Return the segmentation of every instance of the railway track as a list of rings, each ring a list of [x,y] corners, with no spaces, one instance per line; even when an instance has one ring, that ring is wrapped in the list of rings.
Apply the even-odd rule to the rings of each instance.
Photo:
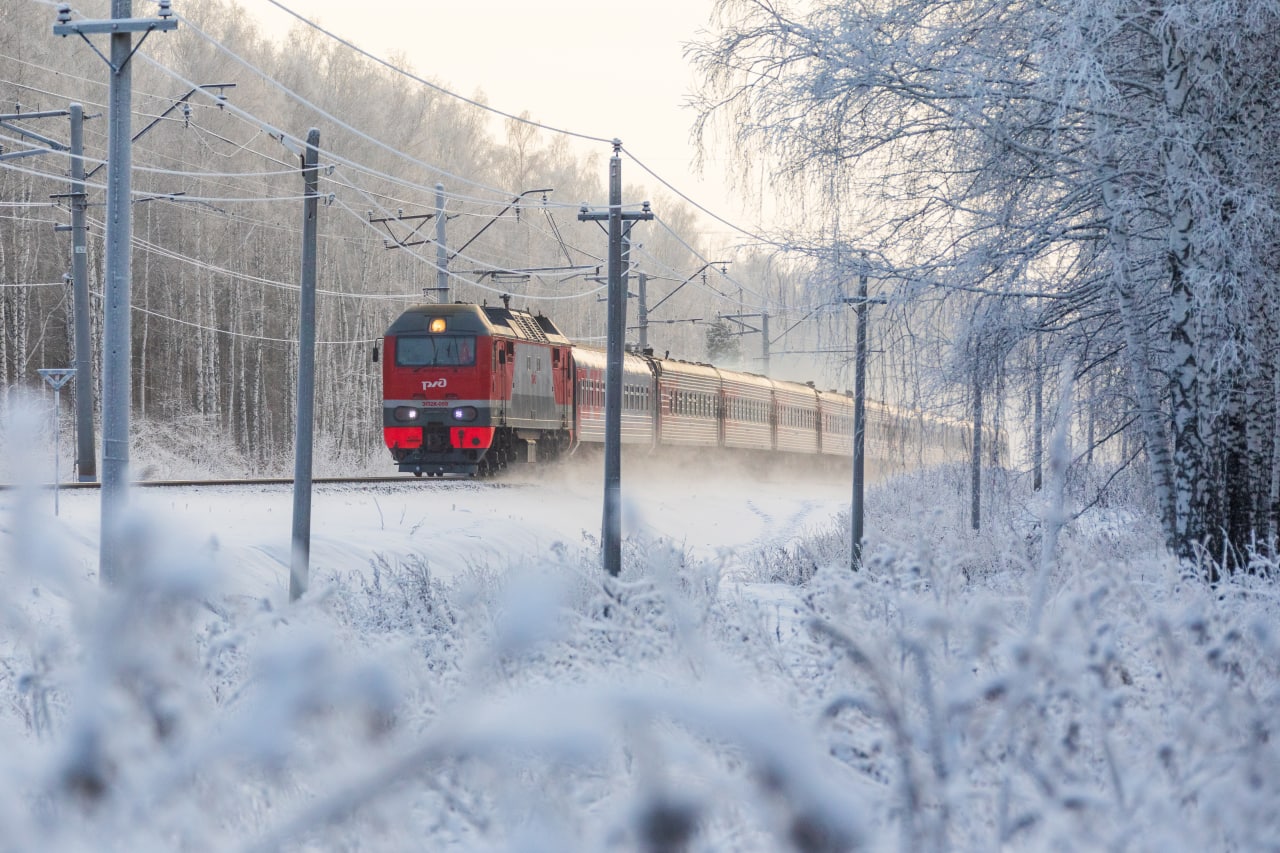
[[[414,484],[417,488],[427,484],[440,486],[468,484],[473,486],[480,485],[495,488],[511,487],[522,484],[498,480],[469,478],[419,478],[409,475],[364,477],[317,477],[312,480],[314,486],[335,485]],[[149,488],[224,486],[293,486],[293,478],[245,478],[240,479],[154,480],[132,482],[130,487]],[[101,488],[101,482],[64,482],[56,485],[61,490],[92,490]],[[55,483],[36,483],[34,489],[53,490]],[[0,483],[0,492],[16,489],[17,485]]]

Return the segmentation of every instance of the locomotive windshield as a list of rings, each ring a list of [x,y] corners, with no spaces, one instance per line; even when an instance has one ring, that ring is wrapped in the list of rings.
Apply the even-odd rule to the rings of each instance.
[[[396,340],[396,365],[404,367],[456,366],[470,366],[475,364],[475,335],[447,335],[409,336],[401,335]]]

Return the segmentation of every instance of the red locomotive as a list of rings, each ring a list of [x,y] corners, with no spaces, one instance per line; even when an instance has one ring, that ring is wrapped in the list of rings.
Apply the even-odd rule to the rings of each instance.
[[[602,350],[574,346],[547,317],[509,308],[464,304],[428,304],[410,307],[390,326],[385,337],[383,421],[384,439],[402,473],[488,475],[512,463],[546,461],[604,441],[606,353]],[[851,458],[854,405],[850,395],[818,391],[812,386],[642,353],[629,352],[624,355],[621,441],[634,449],[681,448]],[[963,425],[917,415],[904,415],[879,402],[866,404],[866,455],[874,468],[898,470],[962,458],[969,442]]]
[[[431,475],[458,474],[487,475],[512,462],[554,458],[570,449],[573,440],[572,345],[547,318],[507,308],[464,304],[429,304],[410,307],[389,328],[384,339],[383,380],[383,429],[385,441],[401,471]]]

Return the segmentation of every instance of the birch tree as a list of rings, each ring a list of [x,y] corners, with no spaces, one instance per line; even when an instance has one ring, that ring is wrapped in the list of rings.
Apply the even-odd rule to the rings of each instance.
[[[1277,229],[1274,174],[1280,142],[1277,132],[1280,8],[1268,0],[1222,0],[1200,3],[1148,0],[901,2],[818,3],[799,10],[761,0],[721,0],[713,36],[690,50],[707,81],[701,96],[699,133],[727,125],[738,148],[767,152],[759,166],[775,172],[794,196],[804,194],[815,163],[840,162],[859,202],[844,217],[855,224],[857,245],[883,257],[903,281],[942,283],[958,303],[973,302],[975,293],[1045,305],[1037,321],[1009,328],[1024,335],[1052,332],[1086,370],[1106,372],[1118,357],[1127,367],[1132,412],[1142,439],[1169,546],[1187,561],[1208,556],[1210,565],[1242,565],[1255,534],[1276,529],[1274,503],[1260,513],[1275,491],[1274,408],[1264,403],[1274,382],[1274,351],[1259,352],[1256,324],[1271,322]],[[1056,276],[1048,285],[1030,285],[1046,267]],[[1081,359],[1086,346],[1105,358]]]

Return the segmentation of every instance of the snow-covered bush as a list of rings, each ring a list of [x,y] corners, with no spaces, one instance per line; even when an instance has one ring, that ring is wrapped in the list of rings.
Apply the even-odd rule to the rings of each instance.
[[[592,536],[505,564],[479,564],[445,580],[426,557],[384,556],[315,578],[308,596],[284,610],[243,594],[216,568],[212,548],[140,516],[130,520],[137,561],[119,586],[104,590],[59,547],[61,530],[19,496],[6,497],[0,605],[0,820],[10,849],[125,850],[427,849],[648,850],[1259,849],[1279,837],[1276,729],[1280,700],[1275,595],[1262,577],[1240,577],[1210,589],[1158,555],[1158,528],[1127,505],[1096,506],[1064,529],[1050,565],[1041,617],[1031,619],[1039,566],[1026,518],[1044,514],[1011,487],[976,534],[959,513],[915,510],[956,487],[940,473],[898,482],[871,495],[865,567],[847,570],[847,518],[758,549],[701,560],[671,541],[629,538],[619,579],[604,578]]]

